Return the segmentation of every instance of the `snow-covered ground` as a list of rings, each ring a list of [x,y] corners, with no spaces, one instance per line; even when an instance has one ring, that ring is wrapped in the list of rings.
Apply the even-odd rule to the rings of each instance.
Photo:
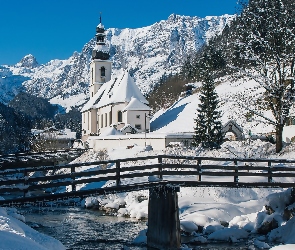
[[[292,233],[295,228],[293,224],[295,220],[287,220],[283,218],[284,208],[289,206],[290,210],[295,204],[290,204],[290,189],[285,190],[281,189],[265,189],[261,188],[249,189],[241,188],[237,189],[225,188],[182,188],[179,193],[179,206],[181,229],[195,237],[192,241],[205,243],[212,241],[238,242],[249,238],[250,244],[260,249],[269,249],[270,245],[289,244],[284,247],[295,247],[295,237]],[[140,156],[164,154],[181,155],[192,155],[222,157],[282,158],[295,159],[295,153],[293,145],[286,147],[281,155],[275,154],[275,145],[257,140],[244,142],[227,142],[223,144],[221,149],[217,150],[207,151],[196,149],[172,148],[162,151],[148,151],[142,147],[136,146],[131,149],[119,148],[108,152],[108,158],[113,159],[123,158],[135,156]],[[128,216],[139,219],[148,217],[148,191],[139,191],[127,193],[97,197],[93,197],[86,199],[84,204],[89,207],[100,204],[109,209],[119,209],[115,214],[118,216]],[[271,221],[275,217],[279,224],[277,229],[272,230],[268,235],[257,234],[257,230],[267,221]],[[89,152],[75,161],[92,161],[98,158],[96,152]],[[275,211],[273,214],[269,215],[265,206],[270,204]],[[146,240],[144,233],[139,235],[135,242],[143,242]],[[98,186],[104,186],[113,185],[113,181],[104,183],[97,183]],[[123,180],[124,184],[138,180]],[[221,221],[229,223],[228,229]],[[203,233],[198,232],[198,228],[203,228]],[[129,163],[125,163],[123,167],[128,167]],[[121,204],[126,206],[123,208],[119,208]],[[88,186],[82,186],[83,190]],[[146,164],[153,163],[145,161]],[[291,232],[286,235],[286,231]]]
[[[0,208],[0,250],[44,250],[48,249],[61,250],[66,249],[59,241],[53,238],[40,233],[28,226],[24,223],[25,219],[22,215],[18,214],[15,209],[4,208]]]
[[[262,97],[263,90],[256,82],[252,80],[232,82],[227,78],[219,80],[222,82],[216,86],[216,91],[219,97],[220,104],[219,109],[221,112],[221,120],[223,125],[227,123],[230,120],[234,120],[243,130],[246,136],[251,129],[252,134],[259,134],[274,131],[274,127],[258,116],[253,116],[251,121],[247,120],[246,115],[249,111],[247,109],[252,103]],[[194,118],[196,118],[196,113],[199,103],[200,105],[199,96],[199,92],[196,92],[195,94],[181,98],[166,110],[161,110],[156,113],[151,120],[151,129],[158,133],[194,132]],[[272,117],[270,111],[263,111],[263,115],[271,119]]]
[[[259,188],[255,189],[205,188],[182,188],[178,194],[181,229],[192,236],[194,242],[226,241],[237,242],[252,238],[249,244],[261,249],[268,249],[269,245],[283,243],[286,250],[295,247],[294,225],[295,219],[285,220],[283,216],[283,210],[288,205],[291,211],[294,204],[290,204],[290,190],[276,189],[267,189]],[[74,162],[89,162],[104,158],[115,159],[136,156],[158,155],[159,154],[212,156],[219,157],[237,157],[287,158],[295,159],[295,151],[293,145],[286,147],[281,155],[275,154],[274,145],[258,140],[245,142],[225,142],[219,150],[206,151],[199,149],[187,149],[179,147],[171,148],[161,151],[147,150],[143,147],[135,146],[131,149],[119,148],[104,153],[90,151],[78,158]],[[0,249],[24,249],[64,249],[61,243],[51,238],[38,233],[20,221],[25,219],[14,210],[0,208],[0,230],[1,238]],[[82,203],[88,207],[99,203],[106,208],[118,209],[115,215],[120,216],[128,216],[139,219],[148,217],[148,191],[134,192],[88,198]],[[256,234],[259,227],[267,221],[271,221],[274,217],[279,224],[278,228],[265,235]],[[114,185],[110,182],[99,183],[78,187],[85,189],[104,186]],[[275,211],[271,216],[263,205],[271,205]],[[143,232],[134,241],[138,243],[146,240]],[[88,166],[78,171],[86,171],[96,166]],[[128,167],[131,163],[126,162],[124,167]],[[125,179],[124,183],[135,181]],[[224,228],[224,221],[230,226]],[[118,208],[124,204],[125,208]],[[203,228],[203,232],[200,232],[199,228]],[[274,249],[282,249],[282,246]],[[143,164],[148,162],[140,162]]]
[[[295,248],[295,218],[287,220],[284,216],[284,211],[287,207],[292,214],[294,205],[290,199],[290,190],[276,189],[257,189],[203,188],[181,188],[179,193],[179,207],[181,226],[182,230],[193,236],[195,242],[207,242],[212,240],[238,242],[245,239],[251,239],[249,245],[261,249],[268,249],[273,242],[287,244],[273,249],[288,249]],[[162,151],[148,150],[136,145],[129,149],[119,147],[107,152],[89,152],[76,159],[75,162],[88,162],[107,159],[117,159],[136,156],[157,155],[162,154],[225,157],[274,158],[295,159],[295,146],[291,144],[283,149],[280,154],[275,154],[275,145],[257,140],[247,140],[239,142],[225,142],[219,150],[206,151],[199,148],[194,149],[180,148],[168,148]],[[251,121],[247,121],[246,116],[247,110],[238,103],[245,97],[245,100],[256,99],[261,95],[261,90],[255,83],[250,81],[245,84],[241,82],[231,83],[225,80],[222,84],[218,85],[217,89],[221,102],[220,109],[222,113],[222,122],[225,123],[233,118],[243,129],[246,136],[250,129],[253,135],[270,132],[274,129],[259,117],[253,117]],[[20,221],[25,219],[14,211],[0,207],[0,249],[64,249],[60,242],[38,233]],[[167,110],[160,110],[154,117],[151,125],[157,133],[166,133],[189,132],[193,131],[196,108],[199,102],[198,93],[180,99]],[[118,209],[116,216],[128,216],[139,219],[148,217],[148,191],[140,191],[113,195],[87,198],[82,204],[90,207],[99,203],[106,208]],[[260,227],[267,222],[275,221],[279,226],[266,235],[256,234]],[[78,189],[87,189],[113,185],[112,181],[79,186]],[[291,139],[294,135],[294,127],[287,127],[284,136]],[[145,242],[145,234],[141,233],[134,242]],[[88,171],[98,166],[86,166],[76,171]],[[273,213],[270,214],[265,205],[272,204]],[[266,111],[265,115],[271,119],[271,114]],[[123,180],[125,184],[134,180]],[[228,223],[229,227],[224,227],[224,222]],[[128,162],[121,166],[128,167]],[[199,228],[204,228],[200,234]],[[124,208],[118,208],[124,204]],[[151,162],[140,162],[144,164]],[[115,167],[111,165],[106,167]]]

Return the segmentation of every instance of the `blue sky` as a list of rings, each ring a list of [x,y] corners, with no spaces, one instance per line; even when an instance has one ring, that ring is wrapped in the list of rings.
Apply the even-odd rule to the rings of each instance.
[[[0,0],[0,65],[6,64],[11,65],[16,63],[23,57],[28,54],[33,54],[39,63],[45,63],[52,59],[65,59],[72,55],[74,51],[80,52],[84,44],[90,40],[95,34],[95,28],[99,21],[99,13],[102,12],[103,25],[107,28],[137,28],[147,26],[159,21],[167,19],[169,15],[173,13],[182,15],[203,17],[208,16],[237,13],[237,0],[129,0]]]

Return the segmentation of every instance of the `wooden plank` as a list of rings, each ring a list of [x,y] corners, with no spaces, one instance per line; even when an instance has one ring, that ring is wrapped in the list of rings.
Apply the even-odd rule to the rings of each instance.
[[[145,170],[149,170],[154,168],[158,168],[157,169],[162,166],[165,166],[161,164],[153,164],[151,165],[141,165],[137,166],[125,167],[121,167],[121,173],[127,171],[134,171]]]
[[[157,171],[141,172],[134,173],[130,173],[122,175],[121,174],[121,179],[128,178],[142,177],[155,176],[160,176],[158,175],[163,174],[163,176],[165,172],[162,172],[158,170]]]
[[[162,181],[160,182],[152,182],[136,184],[124,185],[118,186],[108,187],[101,189],[80,190],[75,192],[71,192],[51,194],[43,195],[39,196],[25,197],[18,198],[11,200],[0,200],[0,206],[9,206],[19,204],[23,204],[27,202],[41,202],[51,201],[59,199],[66,198],[86,197],[92,195],[102,195],[116,193],[120,192],[124,192],[140,190],[144,190],[166,184],[169,182],[165,181]]]
[[[266,182],[254,182],[250,183],[246,182],[240,182],[236,183],[232,182],[218,182],[200,181],[202,182],[196,181],[186,181],[180,180],[182,181],[169,181],[169,184],[178,186],[183,187],[214,187],[235,188],[284,188],[295,187],[295,183],[288,183],[274,182],[270,183]]]
[[[51,161],[46,161],[42,162],[38,161],[22,162],[13,162],[2,164],[0,167],[1,170],[14,169],[23,169],[28,167],[32,167],[37,166],[35,167],[46,166],[50,166],[54,165],[54,163],[51,159]]]
[[[53,164],[51,164],[47,166],[44,166],[36,168],[17,168],[16,170],[10,171],[0,171],[0,175],[2,176],[9,175],[17,174],[23,172],[24,169],[26,169],[28,173],[29,172],[46,171],[55,170],[59,170],[64,168],[61,166],[53,166]]]
[[[175,170],[164,170],[163,172],[162,170],[162,175],[165,176],[172,176],[170,175],[177,176],[195,176],[200,174],[199,171],[198,170],[188,171],[183,170],[179,171]],[[203,174],[203,173],[201,174],[202,176]],[[152,172],[155,173],[157,172]],[[219,174],[214,174],[217,175]]]
[[[96,175],[104,175],[114,173],[116,173],[116,169],[109,169],[107,170],[99,170],[83,172],[79,172],[64,174],[45,176],[39,177],[28,178],[28,180],[30,183],[35,182],[47,181],[54,180],[59,180],[82,177],[86,177]],[[7,185],[23,183],[24,179],[25,178],[21,178],[21,179],[14,180],[10,180],[0,181],[0,186],[3,185]]]
[[[236,183],[232,182],[220,182],[188,181],[163,181],[159,182],[137,183],[126,186],[120,185],[122,186],[116,187],[117,186],[99,189],[85,190],[81,190],[74,192],[59,193],[55,194],[51,194],[40,196],[20,198],[15,199],[11,200],[4,200],[0,201],[0,206],[6,205],[10,205],[19,203],[32,202],[40,202],[55,200],[59,198],[74,197],[85,197],[91,195],[99,195],[111,193],[124,192],[139,190],[149,189],[151,187],[155,187],[161,185],[165,183],[170,186],[181,187],[181,186],[192,187],[214,187],[237,188],[259,188],[263,187],[272,188],[284,188],[295,187],[295,183],[278,183],[258,182],[248,183],[240,182]]]
[[[60,187],[74,185],[80,184],[97,182],[104,181],[112,180],[116,180],[116,176],[101,176],[103,177],[98,177],[83,179],[79,179],[74,181],[69,179],[70,180],[65,180],[57,182],[32,184],[25,186],[4,187],[0,188],[0,193],[14,192],[25,191],[23,190],[29,191],[36,190],[40,190],[48,188],[56,187]]]
[[[270,161],[273,163],[290,163],[295,164],[295,160],[283,159],[268,159],[256,158],[252,159],[248,158],[225,158],[219,157],[221,158],[211,157],[202,157],[188,156],[184,156],[166,155],[160,155],[164,158],[169,159],[176,159],[193,160],[197,160],[199,159],[203,161],[206,160],[215,161],[219,161],[232,162],[236,160],[236,161],[241,162],[266,162]]]
[[[30,183],[35,182],[55,180],[60,180],[70,178],[75,178],[92,176],[97,175],[106,175],[118,172],[116,169],[108,169],[106,170],[98,170],[82,172],[78,172],[72,173],[47,176],[30,178],[26,179]],[[223,171],[222,172],[218,171],[215,172],[202,170],[201,174],[199,170],[191,170],[187,171],[181,170],[167,170],[167,168],[161,173],[164,175],[192,175],[215,176],[236,176],[236,173],[229,172]],[[257,173],[253,172],[240,172],[239,170],[238,176],[253,176],[268,177],[272,175],[274,177],[295,177],[295,173],[269,173],[267,167],[264,169],[268,172]],[[146,172],[138,173],[130,173],[121,175],[125,178],[141,177],[161,174],[159,171],[154,171],[147,174]],[[24,182],[23,178],[19,179],[13,180],[0,181],[0,185],[5,185],[20,184]],[[122,174],[126,171],[133,170],[143,170],[142,166],[137,166],[133,168],[123,168]],[[155,168],[159,166],[159,164],[154,165],[149,165],[147,169],[148,170]],[[271,170],[277,171],[282,170],[281,168],[273,169]],[[289,171],[288,167],[283,169]],[[245,170],[245,168],[242,169]]]

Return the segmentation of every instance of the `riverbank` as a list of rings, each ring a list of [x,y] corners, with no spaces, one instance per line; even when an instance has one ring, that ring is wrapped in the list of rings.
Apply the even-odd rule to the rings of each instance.
[[[241,244],[262,249],[266,249],[278,244],[286,244],[285,247],[293,247],[295,242],[295,227],[293,218],[295,205],[291,194],[291,190],[263,188],[249,189],[240,188],[238,189],[208,187],[210,188],[181,188],[178,194],[178,200],[181,228],[184,235],[191,237],[191,242],[187,242],[188,246],[183,245],[183,249],[190,249],[190,245],[197,245],[203,247],[220,242],[229,243],[236,247]],[[104,159],[117,159],[138,156],[156,155],[160,154],[223,157],[281,158],[295,159],[295,150],[292,144],[285,148],[280,155],[275,154],[274,145],[257,140],[249,142],[225,142],[219,150],[206,151],[199,149],[191,149],[179,147],[169,148],[164,151],[154,151],[149,148],[135,146],[131,148],[118,148],[105,152]],[[148,190],[86,198],[79,206],[92,207],[103,207],[116,217],[122,218],[126,217],[139,220],[146,219],[148,215]],[[15,222],[17,215],[13,216],[3,207],[0,222],[1,233],[10,235],[2,244],[13,245],[13,236],[17,238],[21,235],[24,241],[27,236],[23,232],[30,229],[23,229],[21,222]],[[89,152],[81,156],[74,162],[87,162],[101,160],[101,152]],[[97,188],[114,185],[113,181],[95,183],[90,186],[84,185],[77,186],[77,189]],[[144,244],[146,240],[144,231],[133,237],[135,242]],[[113,164],[106,166],[88,166],[78,171],[87,171],[92,168],[114,168]],[[49,239],[44,238],[45,246],[36,239],[35,244],[42,244],[35,249],[48,249],[46,243]],[[142,180],[134,178],[127,180],[121,180],[125,183]],[[121,165],[127,168],[131,165],[127,162]],[[155,162],[143,161],[138,164],[147,164]],[[64,249],[57,240],[54,244]],[[42,238],[34,231],[35,238]],[[7,221],[13,221],[10,225]]]
[[[285,225],[293,229],[292,218],[285,219],[283,210],[294,205],[291,197],[286,189],[256,188],[252,189],[242,188],[235,189],[229,188],[185,188],[181,187],[179,194],[179,209],[181,228],[185,234],[190,234],[194,237],[193,241],[197,244],[207,244],[214,241],[223,242],[230,242],[236,244],[240,242],[247,242],[254,247],[263,249],[267,249],[280,244],[291,244],[295,243],[294,237],[290,234],[286,237],[285,230]],[[134,145],[132,149],[121,148],[117,148],[108,152],[108,157],[111,159],[162,154],[219,157],[237,158],[238,157],[295,159],[295,153],[294,147],[292,144],[285,148],[280,155],[275,153],[274,145],[269,143],[257,140],[246,142],[225,142],[219,150],[215,150],[207,151],[199,149],[191,149],[178,147],[168,148],[164,151],[147,151],[145,148]],[[111,209],[116,216],[126,216],[139,219],[148,217],[148,191],[134,192],[96,197],[92,197],[85,200],[85,205],[90,207],[94,204],[99,204],[107,209]],[[281,199],[274,199],[275,202],[270,202],[270,194],[277,194],[277,197],[285,197],[283,204]],[[90,161],[96,157],[94,151],[92,156],[90,152],[86,157]],[[131,183],[139,180],[124,180],[124,184]],[[113,182],[106,182],[102,186],[111,186]],[[266,228],[266,224],[274,224],[266,230],[260,228]],[[154,163],[146,161],[138,164],[149,164]],[[127,163],[122,166],[127,168],[131,163]],[[277,203],[285,206],[277,206]],[[144,243],[145,238],[141,239]],[[83,189],[88,188],[85,185]],[[84,161],[85,157],[80,160]],[[273,209],[269,209],[270,205]],[[289,213],[293,214],[293,210]]]
[[[26,218],[15,209],[7,208],[0,208],[0,249],[19,250],[43,250],[48,249],[63,250],[67,249],[62,244],[62,243],[54,238],[41,233],[40,233],[24,223]]]

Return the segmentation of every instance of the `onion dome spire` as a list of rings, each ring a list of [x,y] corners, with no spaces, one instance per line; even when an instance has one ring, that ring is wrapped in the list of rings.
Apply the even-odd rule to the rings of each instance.
[[[108,47],[106,46],[105,39],[106,35],[105,34],[105,30],[101,20],[102,20],[101,13],[100,14],[100,22],[98,26],[96,28],[96,44],[92,52],[92,59],[108,60],[110,58],[109,51]]]

